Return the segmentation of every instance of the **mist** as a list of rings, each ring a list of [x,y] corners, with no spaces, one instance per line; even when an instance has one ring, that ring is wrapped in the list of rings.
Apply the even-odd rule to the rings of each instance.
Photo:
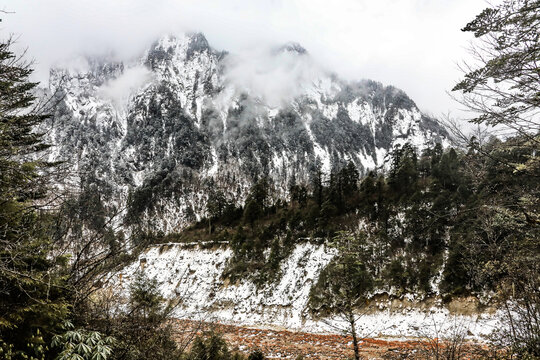
[[[260,98],[271,107],[276,108],[288,103],[296,97],[304,93],[307,88],[319,77],[325,73],[325,69],[314,61],[312,57],[307,54],[299,54],[293,51],[279,51],[275,49],[260,48],[227,56],[224,63],[225,67],[225,81],[231,83],[235,88],[237,93],[246,92]]]
[[[122,74],[116,78],[105,83],[98,89],[98,94],[104,98],[108,99],[119,109],[125,108],[129,99],[130,94],[137,90],[147,83],[152,80],[152,72],[143,65],[130,67],[124,70]]]
[[[11,33],[19,36],[20,49],[27,48],[29,56],[35,59],[35,78],[39,81],[47,81],[49,68],[78,56],[108,56],[118,60],[134,60],[162,34],[195,31],[203,32],[213,48],[230,51],[230,75],[239,85],[260,93],[273,105],[282,101],[282,95],[291,96],[321,68],[327,69],[348,80],[371,79],[401,88],[409,94],[422,110],[435,114],[459,111],[459,106],[446,94],[461,77],[457,64],[468,57],[466,47],[472,35],[463,33],[459,30],[488,4],[483,0],[383,0],[375,2],[364,0],[336,0],[331,4],[321,0],[266,0],[262,1],[234,0],[225,1],[167,0],[70,1],[66,0],[9,0],[3,8],[14,13],[3,15],[2,28],[4,37]],[[309,51],[313,64],[303,64],[301,68],[285,56],[282,66],[262,61],[265,52],[289,41],[296,41]]]

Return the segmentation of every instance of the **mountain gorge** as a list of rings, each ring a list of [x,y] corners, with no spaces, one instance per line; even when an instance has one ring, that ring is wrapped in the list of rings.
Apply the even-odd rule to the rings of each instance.
[[[46,123],[48,141],[54,145],[49,159],[66,161],[73,170],[72,183],[81,190],[100,194],[113,213],[120,213],[124,224],[136,224],[166,233],[178,231],[206,216],[208,196],[219,189],[229,201],[242,205],[249,189],[260,178],[271,180],[275,201],[286,196],[292,183],[309,184],[319,171],[327,175],[351,162],[361,174],[387,165],[389,153],[394,147],[408,142],[419,150],[437,143],[447,144],[449,135],[435,120],[422,113],[411,99],[401,90],[369,80],[350,82],[318,67],[305,49],[293,42],[266,52],[261,65],[250,68],[240,56],[213,50],[202,33],[162,36],[140,58],[130,62],[114,61],[103,58],[86,58],[81,65],[51,70],[47,95],[54,100],[54,114]]]

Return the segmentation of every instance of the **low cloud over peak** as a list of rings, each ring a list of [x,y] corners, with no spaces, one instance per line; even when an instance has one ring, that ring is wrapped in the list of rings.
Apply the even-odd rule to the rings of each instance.
[[[351,80],[370,78],[402,88],[417,100],[420,107],[435,113],[445,112],[456,107],[446,94],[461,75],[455,64],[466,57],[465,47],[470,35],[461,33],[460,29],[487,5],[484,0],[429,1],[411,0],[383,0],[375,2],[366,0],[336,0],[331,6],[324,0],[265,0],[256,2],[245,0],[220,1],[176,0],[85,0],[79,1],[57,0],[37,1],[29,0],[9,0],[4,8],[15,13],[4,15],[2,24],[5,32],[20,35],[20,47],[29,47],[29,53],[36,61],[36,77],[40,80],[46,79],[51,66],[77,55],[111,55],[118,59],[133,59],[150,46],[161,34],[170,32],[201,31],[214,48],[240,54],[257,47],[276,48],[293,38],[306,48],[314,59],[341,76]],[[286,76],[288,64],[278,72]],[[260,81],[255,79],[249,83],[255,88]]]

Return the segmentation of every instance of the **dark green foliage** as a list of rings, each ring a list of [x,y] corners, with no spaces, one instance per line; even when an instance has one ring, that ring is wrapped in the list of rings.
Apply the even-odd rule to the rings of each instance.
[[[148,277],[142,270],[135,274],[135,277],[130,285],[128,298],[124,308],[119,311],[117,308],[119,299],[115,297],[109,298],[103,293],[96,303],[89,301],[77,316],[77,321],[105,335],[115,337],[115,342],[110,359],[119,360],[159,360],[164,359],[179,360],[183,356],[175,341],[172,325],[168,322],[172,309],[172,305],[165,303],[162,297],[156,280]]]
[[[219,191],[213,191],[209,194],[209,198],[207,204],[207,211],[209,219],[216,220],[222,218],[225,214],[227,210],[230,206],[235,206],[227,200],[223,192]]]
[[[189,352],[185,357],[188,360],[245,360],[246,358],[243,354],[236,352],[231,352],[228,347],[227,343],[220,334],[214,331],[210,331],[196,337]],[[262,352],[258,351],[254,351],[248,356],[248,360],[264,360],[265,358]]]
[[[229,360],[231,357],[227,344],[223,338],[218,334],[218,333],[212,332],[203,337],[199,336],[195,340],[189,353],[187,357],[190,360],[204,360],[208,359],[217,360]]]
[[[161,306],[164,300],[159,290],[157,281],[149,279],[141,270],[135,274],[135,277],[130,284],[130,305],[132,309],[131,313],[145,318],[151,318],[159,315],[161,311]]]
[[[161,169],[145,180],[141,186],[132,191],[128,195],[128,213],[126,219],[127,224],[134,224],[141,220],[141,218],[145,211],[152,212],[156,212],[156,200],[164,198],[172,198],[175,194],[183,192],[182,184],[179,179],[183,177],[175,169],[175,163],[166,161],[161,164]],[[190,169],[186,169],[184,175],[190,173]]]
[[[263,209],[261,205],[254,200],[252,199],[248,199],[246,203],[243,216],[244,220],[244,222],[249,224],[253,227],[254,222],[261,217],[263,213]]]
[[[475,137],[469,143],[469,154],[482,154],[475,162],[478,170],[483,170],[484,181],[478,184],[477,193],[470,197],[479,215],[466,217],[463,213],[463,226],[458,231],[466,236],[453,238],[450,252],[453,263],[470,276],[470,287],[483,288],[497,287],[504,301],[511,300],[512,310],[507,306],[507,326],[501,329],[500,338],[504,344],[510,344],[511,356],[522,358],[540,358],[540,312],[538,306],[540,299],[540,279],[538,266],[540,253],[538,208],[539,200],[538,178],[540,174],[540,162],[538,157],[540,125],[538,118],[540,83],[540,41],[540,2],[536,0],[506,0],[494,6],[487,8],[466,25],[463,31],[472,32],[478,40],[473,45],[472,53],[477,54],[475,66],[467,67],[468,71],[453,90],[463,92],[462,103],[473,113],[479,114],[472,122],[489,126],[497,125],[519,135],[505,142],[493,142],[484,147]],[[446,279],[455,279],[460,275],[455,271],[448,271]]]
[[[306,187],[307,186],[301,186],[295,184],[291,186],[289,190],[290,194],[291,203],[296,205],[301,208],[305,207],[307,205],[308,195],[308,191]]]
[[[427,148],[419,155],[409,143],[396,148],[392,155],[392,165],[387,176],[372,172],[360,180],[354,164],[350,163],[326,176],[315,168],[312,185],[302,185],[291,182],[289,203],[282,202],[270,205],[272,190],[262,181],[251,189],[242,217],[243,225],[237,215],[234,229],[227,230],[234,254],[224,275],[234,281],[245,276],[251,277],[258,283],[275,280],[279,273],[280,263],[299,240],[307,238],[314,242],[322,242],[334,237],[338,231],[346,230],[353,234],[358,232],[358,222],[362,223],[366,236],[363,256],[365,269],[371,276],[375,287],[401,293],[410,292],[433,295],[435,282],[443,294],[463,295],[488,290],[496,290],[501,281],[509,275],[506,267],[496,266],[497,271],[488,271],[486,267],[501,263],[518,243],[524,245],[521,227],[525,226],[531,232],[535,225],[533,205],[529,205],[517,221],[489,227],[489,233],[484,222],[488,219],[502,217],[494,206],[508,207],[513,212],[519,212],[515,204],[534,204],[538,196],[538,185],[531,170],[515,171],[505,163],[519,164],[530,162],[529,155],[532,150],[518,138],[509,140],[503,145],[497,139],[482,146],[482,153],[489,153],[490,157],[483,156],[478,149],[465,152],[450,148],[444,151],[439,143]],[[485,250],[486,243],[501,244],[494,253]],[[228,227],[221,222],[221,232]],[[513,151],[506,148],[512,143]],[[488,235],[497,240],[489,240]]]
[[[310,303],[313,309],[320,311],[328,311],[349,312],[365,303],[368,297],[368,293],[373,287],[373,281],[372,276],[364,264],[363,253],[360,249],[362,244],[360,239],[341,234],[334,239],[334,245],[340,253],[321,273],[317,284],[311,289],[310,298]]]
[[[332,152],[336,152],[340,154],[346,153],[352,149],[360,149],[365,147],[368,153],[373,153],[375,147],[371,131],[367,125],[361,124],[350,119],[346,110],[340,107],[335,118],[330,119],[318,113],[313,114],[314,118],[310,128],[317,142],[323,147],[327,147]]]
[[[248,359],[249,360],[265,360],[265,357],[263,353],[259,350],[255,350],[255,351],[249,354]]]
[[[262,179],[255,183],[255,185],[251,189],[246,200],[246,203],[244,211],[244,222],[249,223],[253,227],[254,222],[260,218],[267,213],[270,209],[270,185],[268,179]]]
[[[68,309],[66,298],[68,294],[62,272],[66,261],[66,257],[54,255],[51,251],[53,245],[49,230],[52,224],[52,215],[37,203],[47,195],[48,189],[49,174],[53,169],[52,165],[36,160],[38,153],[47,147],[42,140],[42,135],[34,131],[34,127],[40,124],[46,119],[47,115],[38,114],[31,109],[35,99],[32,92],[37,84],[29,82],[28,78],[32,71],[21,59],[11,52],[11,40],[0,42],[0,340],[0,353],[11,353],[11,359],[20,359],[26,356],[41,360],[47,350],[46,346],[52,334],[67,315]]]
[[[393,152],[391,170],[388,179],[388,183],[391,189],[396,195],[409,196],[414,192],[418,176],[417,165],[417,157],[416,150],[408,142],[405,145],[396,147]],[[396,196],[396,201],[401,198]]]
[[[83,329],[74,329],[73,323],[65,322],[62,328],[66,331],[63,334],[54,336],[51,343],[52,348],[58,348],[59,353],[56,360],[69,360],[73,359],[82,360],[106,360],[111,358],[113,347],[115,343],[115,339],[109,336],[105,336],[97,331],[87,331]]]
[[[335,209],[335,215],[350,211],[356,207],[358,200],[357,198],[358,194],[358,184],[359,174],[354,163],[350,162],[344,167],[335,173],[330,174],[328,190],[328,200]]]

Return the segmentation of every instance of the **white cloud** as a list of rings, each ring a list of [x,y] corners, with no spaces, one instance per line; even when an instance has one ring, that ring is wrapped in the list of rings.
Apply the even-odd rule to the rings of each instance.
[[[278,107],[299,95],[323,72],[322,68],[315,63],[312,57],[286,51],[275,53],[266,48],[259,48],[248,51],[244,51],[239,54],[226,57],[225,66],[226,66],[225,79],[233,84],[239,92],[246,91],[265,100],[265,103],[273,107]]]
[[[152,79],[152,72],[144,66],[141,65],[125,69],[121,75],[107,82],[101,86],[98,93],[103,97],[112,101],[115,106],[122,108],[127,104],[128,96]]]
[[[20,44],[29,46],[29,53],[37,59],[37,76],[43,80],[50,65],[77,54],[112,54],[123,59],[139,55],[152,41],[165,32],[177,32],[189,30],[202,31],[213,47],[240,54],[254,47],[269,47],[289,41],[298,41],[324,66],[349,79],[369,78],[399,87],[406,91],[421,108],[436,114],[456,109],[457,105],[450,100],[446,93],[461,76],[456,64],[468,56],[465,49],[471,36],[459,30],[488,4],[483,0],[333,0],[260,0],[78,0],[8,0],[4,8],[17,12],[3,17],[4,33],[13,32],[21,35]],[[250,85],[257,88],[260,80],[254,79]],[[285,76],[288,72],[283,68],[280,73]],[[257,69],[258,65],[243,64]]]

